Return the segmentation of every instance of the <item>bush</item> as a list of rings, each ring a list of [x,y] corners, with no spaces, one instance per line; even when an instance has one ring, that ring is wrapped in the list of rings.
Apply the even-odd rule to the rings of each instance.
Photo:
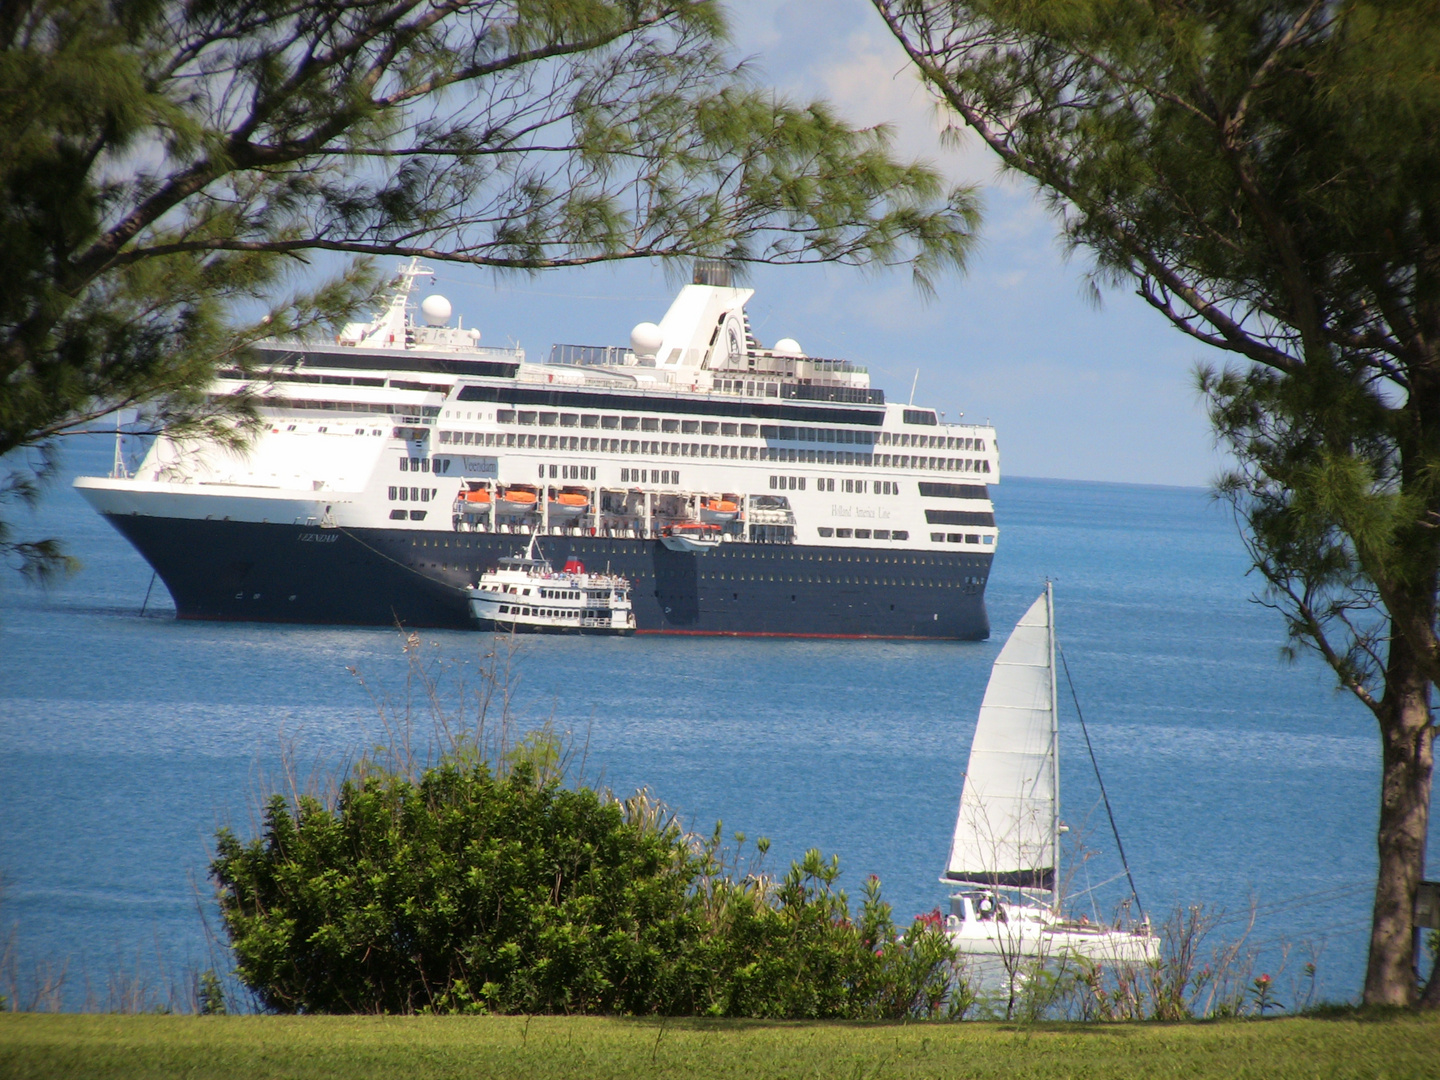
[[[330,799],[273,797],[265,808],[263,836],[243,844],[229,829],[220,829],[212,874],[219,885],[222,919],[237,958],[239,976],[267,1009],[280,1012],[543,1012],[750,1016],[780,1018],[897,1018],[941,1015],[956,983],[955,954],[939,928],[922,922],[898,937],[875,878],[868,881],[859,921],[852,921],[846,895],[835,888],[840,864],[812,850],[779,881],[727,866],[717,833],[701,843],[644,793],[624,802],[586,787],[567,788],[534,758],[540,742],[495,768],[472,753],[452,751],[417,776],[364,762]]]

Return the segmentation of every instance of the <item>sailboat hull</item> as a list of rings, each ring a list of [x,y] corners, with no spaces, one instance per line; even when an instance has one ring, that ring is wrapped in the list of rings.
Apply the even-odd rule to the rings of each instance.
[[[1142,930],[1133,932],[1070,924],[1046,925],[1027,922],[1016,925],[990,923],[977,925],[962,924],[948,929],[947,935],[959,954],[1044,960],[1077,957],[1101,963],[1146,963],[1158,961],[1160,956],[1158,937]]]

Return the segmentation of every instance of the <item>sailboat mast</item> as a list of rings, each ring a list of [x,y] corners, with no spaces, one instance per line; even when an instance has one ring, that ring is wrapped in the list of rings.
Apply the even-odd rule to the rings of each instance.
[[[1052,910],[1058,913],[1060,904],[1059,888],[1060,884],[1059,817],[1060,794],[1058,756],[1058,702],[1055,663],[1055,622],[1052,583],[1046,580],[1046,598],[1049,657],[1051,738],[1050,743],[1052,778],[1051,834],[1052,898]]]

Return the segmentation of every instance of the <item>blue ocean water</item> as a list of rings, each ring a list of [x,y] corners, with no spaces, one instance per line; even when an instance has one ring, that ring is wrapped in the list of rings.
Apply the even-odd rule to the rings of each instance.
[[[1355,998],[1361,984],[1373,871],[1379,748],[1371,717],[1334,688],[1317,661],[1282,664],[1279,618],[1256,605],[1233,522],[1202,490],[1009,478],[993,490],[1002,534],[987,598],[995,637],[982,643],[526,638],[516,662],[515,709],[527,727],[549,720],[583,746],[585,774],[623,793],[647,785],[695,828],[771,837],[773,867],[814,847],[839,854],[851,894],[874,872],[902,922],[945,901],[943,869],[976,712],[995,652],[1048,576],[1055,581],[1058,626],[1143,902],[1160,918],[1180,904],[1205,903],[1235,916],[1220,932],[1239,935],[1253,899],[1261,970],[1283,971],[1279,986],[1315,957],[1323,997]],[[99,437],[69,449],[66,478],[19,527],[24,535],[63,535],[85,569],[46,593],[0,575],[0,923],[22,983],[41,965],[64,973],[66,1007],[102,1004],[118,976],[159,988],[218,961],[205,927],[215,921],[205,869],[216,824],[252,830],[257,793],[279,774],[284,747],[302,768],[344,761],[384,735],[370,693],[401,694],[407,666],[395,631],[178,622],[161,583],[146,597],[150,568],[68,488],[68,476],[108,471],[111,445]],[[1073,709],[1062,718],[1063,815],[1091,851],[1071,888],[1092,887],[1101,915],[1117,897],[1119,868]],[[425,633],[424,654],[437,662],[473,662],[490,641],[468,633]]]

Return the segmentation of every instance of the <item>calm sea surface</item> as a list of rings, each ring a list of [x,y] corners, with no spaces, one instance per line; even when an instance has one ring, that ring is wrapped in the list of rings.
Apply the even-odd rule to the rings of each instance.
[[[1231,519],[1200,490],[1012,479],[993,489],[1002,533],[988,594],[994,639],[972,644],[529,638],[517,662],[516,709],[526,727],[551,719],[586,744],[585,774],[623,793],[645,784],[696,827],[772,838],[771,864],[815,847],[839,854],[852,896],[867,873],[877,873],[902,922],[945,901],[940,883],[976,713],[992,660],[1012,625],[1050,577],[1055,581],[1058,627],[1144,903],[1158,915],[1197,901],[1244,916],[1253,898],[1262,908],[1252,939],[1264,951],[1259,964],[1287,981],[1316,951],[1323,997],[1354,998],[1361,984],[1372,876],[1379,747],[1369,714],[1334,690],[1317,662],[1281,663],[1279,619],[1249,601],[1252,585]],[[85,567],[47,594],[0,574],[0,946],[8,939],[23,983],[41,965],[65,972],[65,1004],[105,1003],[111,982],[138,978],[157,990],[215,962],[204,925],[215,918],[205,871],[214,827],[225,821],[248,833],[257,793],[288,745],[301,765],[340,761],[382,734],[369,691],[400,696],[407,666],[395,631],[177,622],[160,582],[139,614],[152,575],[139,556],[68,488],[70,475],[108,472],[111,446],[102,439],[70,449],[67,474],[35,516],[15,520],[23,536],[63,535]],[[1093,849],[1073,888],[1093,887],[1102,913],[1115,901],[1119,869],[1078,725],[1066,702],[1062,740],[1063,816]],[[431,659],[471,664],[488,642],[476,634],[425,633]]]

